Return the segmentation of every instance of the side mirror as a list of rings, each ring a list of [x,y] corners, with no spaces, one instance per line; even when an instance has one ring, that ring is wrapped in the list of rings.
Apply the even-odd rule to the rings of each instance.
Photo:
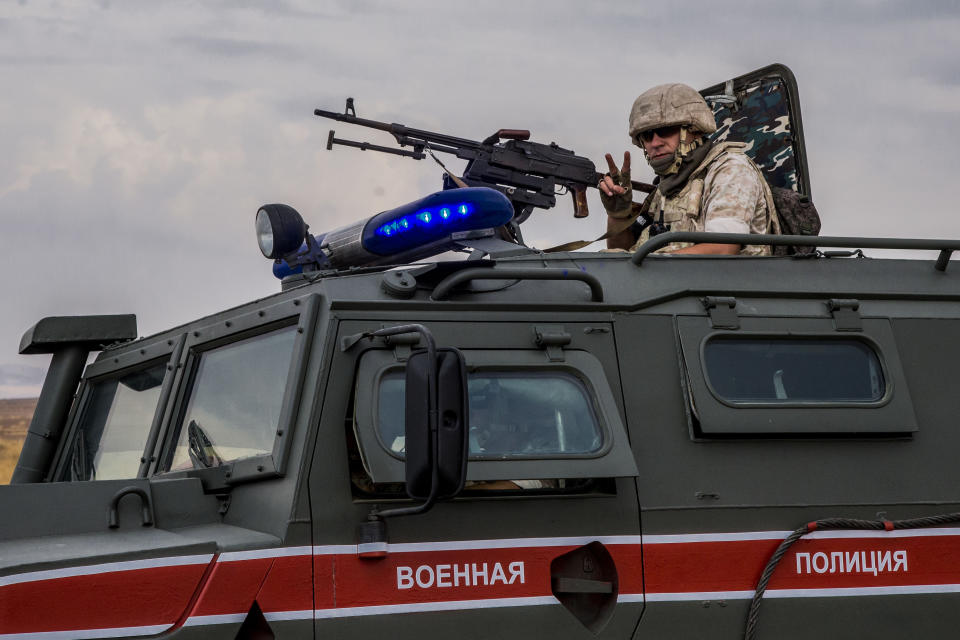
[[[463,490],[466,478],[469,432],[467,379],[465,362],[462,353],[454,348],[438,348],[436,352],[436,368],[431,364],[428,350],[414,352],[408,359],[406,368],[405,429],[406,471],[406,490],[411,498],[429,501],[453,497]],[[430,393],[431,379],[435,375],[435,393]]]
[[[423,500],[421,504],[381,511],[375,507],[369,514],[367,521],[357,526],[358,556],[363,557],[383,557],[387,552],[386,517],[421,514],[429,511],[438,499],[454,497],[465,485],[468,451],[468,391],[465,361],[461,352],[454,348],[436,348],[433,334],[422,324],[410,324],[384,328],[363,335],[370,338],[416,332],[422,336],[428,348],[413,353],[407,360],[405,383],[405,444],[406,456],[405,477],[408,496],[416,500]]]

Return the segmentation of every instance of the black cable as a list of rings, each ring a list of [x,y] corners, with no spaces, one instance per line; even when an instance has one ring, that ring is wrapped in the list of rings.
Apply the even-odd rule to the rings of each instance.
[[[960,512],[895,521],[877,520],[864,520],[844,518],[832,518],[813,521],[797,529],[787,536],[770,558],[757,585],[748,614],[744,640],[751,640],[755,638],[761,603],[766,588],[779,562],[794,543],[802,537],[817,530],[887,530],[920,528],[960,522]]]

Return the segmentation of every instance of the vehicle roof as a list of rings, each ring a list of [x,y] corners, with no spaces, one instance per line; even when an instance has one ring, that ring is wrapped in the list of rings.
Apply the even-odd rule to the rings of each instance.
[[[634,265],[626,253],[574,252],[549,254],[536,253],[493,260],[470,260],[310,273],[287,278],[281,291],[116,347],[120,348],[175,334],[279,302],[319,294],[329,309],[384,311],[391,309],[436,312],[472,310],[516,312],[573,311],[589,313],[644,310],[651,313],[704,313],[696,298],[705,295],[724,295],[753,299],[752,306],[739,311],[744,314],[775,315],[812,314],[830,316],[824,302],[829,298],[854,298],[873,302],[860,308],[863,315],[917,315],[916,302],[928,303],[922,314],[929,317],[945,302],[955,302],[960,296],[956,268],[938,272],[930,260],[843,257],[789,258],[726,256],[681,256],[651,255],[640,265]],[[572,274],[567,281],[523,279],[473,280],[438,300],[433,297],[442,280],[467,269],[488,269],[495,275],[519,269],[532,272],[560,269]],[[382,285],[386,274],[396,270],[407,271],[417,279],[417,290],[409,299],[390,295]],[[590,287],[572,277],[594,278],[602,289],[602,301],[592,300]],[[956,309],[942,311],[954,317]]]

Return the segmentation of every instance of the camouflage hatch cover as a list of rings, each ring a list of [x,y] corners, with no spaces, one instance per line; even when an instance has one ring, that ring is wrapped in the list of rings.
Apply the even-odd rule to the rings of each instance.
[[[798,93],[795,79],[791,71],[784,65],[774,64],[721,84],[715,85],[700,92],[712,107],[718,127],[711,139],[718,141],[743,142],[747,144],[745,151],[761,169],[770,185],[794,190],[809,196],[810,187],[804,148]]]

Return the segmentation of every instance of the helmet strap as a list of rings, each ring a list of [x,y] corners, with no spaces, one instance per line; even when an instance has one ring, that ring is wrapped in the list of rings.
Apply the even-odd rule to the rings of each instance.
[[[694,136],[688,126],[681,126],[680,139],[678,146],[678,152],[681,158],[685,158],[693,151],[701,145],[703,141],[703,136]]]
[[[643,148],[646,159],[657,175],[662,176],[672,175],[678,173],[681,165],[686,156],[692,151],[698,147],[703,138],[696,138],[691,141],[687,141],[691,137],[687,126],[681,126],[679,143],[672,157],[662,160],[655,164],[650,159],[645,147],[641,146]]]

